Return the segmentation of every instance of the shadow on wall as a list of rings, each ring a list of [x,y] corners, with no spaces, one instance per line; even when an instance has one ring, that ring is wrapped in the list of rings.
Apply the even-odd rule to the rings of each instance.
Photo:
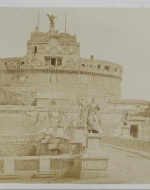
[[[27,154],[27,156],[36,156],[37,154],[37,147],[34,145],[32,145],[29,150]]]

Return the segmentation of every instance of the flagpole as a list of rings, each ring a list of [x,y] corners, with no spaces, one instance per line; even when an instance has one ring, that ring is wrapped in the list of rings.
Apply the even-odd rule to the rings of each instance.
[[[67,12],[65,12],[65,34],[66,32],[66,24],[67,16]]]
[[[39,30],[39,10],[38,12],[38,32]]]

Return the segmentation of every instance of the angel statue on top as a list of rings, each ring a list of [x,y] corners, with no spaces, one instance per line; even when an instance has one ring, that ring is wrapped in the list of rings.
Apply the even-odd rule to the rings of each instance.
[[[54,26],[54,19],[57,18],[57,16],[56,18],[53,14],[51,15],[47,14],[48,17],[50,22],[51,26]]]
[[[102,133],[102,129],[100,132],[100,125],[101,125],[100,121],[98,121],[97,113],[100,111],[100,107],[99,105],[95,103],[95,99],[93,98],[92,97],[92,102],[87,105],[87,128],[89,133]]]

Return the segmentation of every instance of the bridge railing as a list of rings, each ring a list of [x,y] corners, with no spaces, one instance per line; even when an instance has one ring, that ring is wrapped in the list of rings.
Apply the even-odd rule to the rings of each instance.
[[[135,139],[128,139],[116,137],[104,136],[102,139],[102,143],[105,144],[111,145],[113,146],[117,146],[130,149],[144,151],[150,151],[150,141]]]

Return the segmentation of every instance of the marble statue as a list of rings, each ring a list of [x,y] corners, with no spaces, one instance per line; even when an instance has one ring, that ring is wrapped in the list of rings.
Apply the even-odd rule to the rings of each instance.
[[[58,112],[58,125],[61,125],[64,119],[64,118],[68,117],[66,113],[64,112],[62,108],[60,108]]]
[[[128,123],[128,115],[129,115],[127,111],[126,110],[123,114],[123,124],[125,127]]]
[[[97,111],[100,111],[100,109],[99,105],[95,103],[95,99],[93,98],[92,97],[92,101],[91,103],[87,105],[87,128],[89,133],[91,132],[95,133],[99,133],[99,128],[100,128],[97,116]]]
[[[48,114],[48,123],[51,124],[53,123],[54,117],[51,111],[49,111]]]
[[[86,118],[86,106],[83,98],[81,98],[79,102],[79,109],[78,122],[83,125],[85,124]]]

